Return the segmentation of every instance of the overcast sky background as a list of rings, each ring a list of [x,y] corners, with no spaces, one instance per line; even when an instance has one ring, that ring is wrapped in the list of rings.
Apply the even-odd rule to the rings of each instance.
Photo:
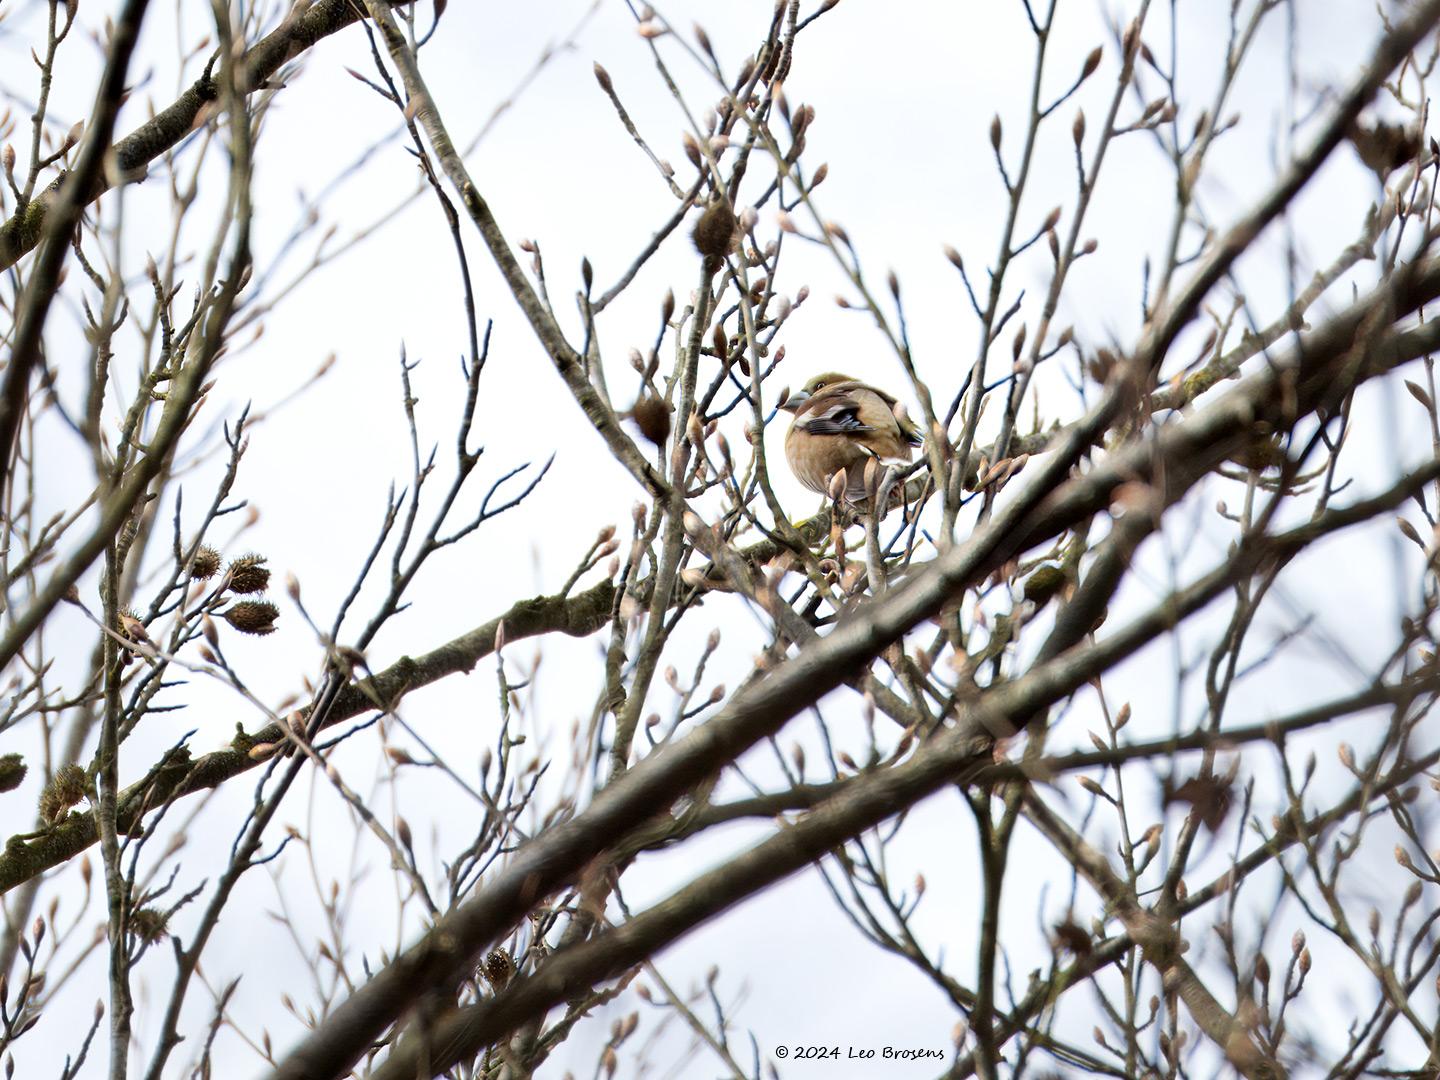
[[[916,363],[938,398],[948,401],[975,356],[977,326],[943,244],[959,249],[978,284],[997,246],[1006,203],[986,138],[992,115],[1001,116],[1011,162],[1024,126],[1034,53],[1020,2],[885,4],[846,0],[801,36],[786,94],[817,109],[806,159],[830,164],[816,201],[847,231],[877,292],[892,267],[902,283]],[[332,352],[338,360],[325,380],[257,428],[236,489],[260,514],[228,553],[251,548],[300,580],[306,605],[326,625],[374,538],[389,483],[407,484],[411,466],[397,370],[401,345],[413,361],[422,437],[448,451],[463,389],[464,326],[452,243],[433,199],[425,196],[303,285],[266,320],[263,337],[225,360],[210,422],[282,399]],[[529,76],[545,49],[561,47],[503,112],[468,162],[509,238],[540,243],[556,308],[572,331],[582,255],[607,288],[674,208],[664,184],[622,129],[591,70],[599,61],[649,143],[689,178],[680,138],[686,120],[662,85],[630,11],[617,0],[548,0],[543,4],[452,3],[421,65],[456,141],[466,143]],[[477,424],[486,478],[555,456],[551,471],[525,505],[431,562],[406,613],[370,649],[374,668],[442,643],[526,597],[555,591],[602,525],[626,525],[639,490],[609,458],[534,340],[480,245],[466,232],[481,316],[495,321]],[[690,987],[718,962],[721,994],[766,1055],[779,1043],[949,1048],[956,1012],[907,966],[860,942],[812,871],[748,903],[661,955],[660,968],[676,987]],[[389,212],[416,187],[416,167],[394,138],[323,198],[319,225],[277,266],[275,259],[306,203],[364,150],[396,129],[396,112],[345,70],[372,71],[364,34],[355,26],[317,46],[276,100],[257,148],[256,268],[286,280],[333,221],[338,242]],[[1085,229],[1100,245],[1073,273],[1055,328],[1071,324],[1087,347],[1138,337],[1144,260],[1161,256],[1174,189],[1152,137],[1138,132],[1116,140]],[[979,920],[973,821],[950,792],[913,812],[892,851],[894,880],[928,879],[916,925],[968,982]],[[300,1028],[275,1005],[281,987],[305,1007],[310,984],[286,930],[264,913],[278,909],[277,886],[263,869],[247,878],[203,967],[211,987],[245,974],[232,1011],[239,1024],[290,1045]],[[1258,641],[1287,630],[1286,612],[1328,611],[1327,632],[1364,666],[1390,649],[1397,614],[1390,535],[1374,531],[1332,542],[1310,557],[1313,593],[1278,600]],[[780,291],[812,293],[784,330],[784,385],[836,368],[904,392],[903,371],[865,315],[834,305],[849,288],[826,252],[791,243]],[[1244,123],[1221,139],[1200,194],[1204,211],[1223,228],[1273,179],[1285,143],[1285,14],[1268,19],[1230,103]],[[1068,85],[1095,44],[1106,46],[1100,70],[1043,133],[1019,234],[1075,199],[1069,124],[1078,104],[1097,128],[1120,64],[1106,21],[1126,21],[1137,5],[1061,0],[1046,97]],[[685,300],[699,272],[686,225],[600,321],[601,339],[616,403],[634,398],[626,354],[649,346],[666,289]],[[1304,115],[1366,60],[1379,26],[1370,4],[1297,3],[1300,73],[1295,112]],[[1302,282],[1356,236],[1376,181],[1343,146],[1295,205]],[[459,769],[493,739],[496,711],[493,663],[407,698],[402,713]],[[1026,835],[1006,914],[1015,992],[1050,951],[1044,932],[1065,913],[1068,876],[1046,847]],[[1307,641],[1240,691],[1232,716],[1249,723],[1357,683],[1335,651]],[[592,706],[598,640],[546,640],[532,708],[553,739],[536,753],[565,752],[570,724]],[[175,44],[207,33],[208,4],[156,5],[133,71],[141,86],[121,116],[123,132],[175,96]],[[231,657],[267,700],[280,700],[316,674],[320,650],[288,608],[274,637],[226,643]],[[1165,588],[1172,565],[1201,566],[1220,556],[1230,535],[1211,518],[1226,482],[1217,480],[1175,511],[1167,540],[1146,550],[1138,587]],[[1178,3],[1182,128],[1211,99],[1227,31],[1225,3]],[[133,769],[191,727],[199,752],[222,744],[257,717],[230,693],[197,682],[189,709],[137,735]],[[1365,491],[1364,461],[1418,460],[1429,443],[1404,406],[1380,390],[1360,397],[1350,466]],[[738,825],[680,851],[643,859],[627,877],[627,901],[637,909],[768,832]],[[1142,654],[1106,685],[1110,700],[1134,702],[1136,738],[1196,714],[1173,701],[1174,659],[1167,647]],[[757,45],[771,6],[761,0],[715,5],[696,1],[659,7],[678,30],[701,20],[729,74]],[[370,866],[349,940],[371,958],[414,938],[415,924],[397,931],[385,854],[366,837],[359,858]],[[416,828],[419,850],[453,851],[473,812],[464,797],[424,776],[393,796]],[[185,888],[220,871],[253,784],[243,779],[212,799],[189,832]],[[280,816],[310,837],[321,882],[349,872],[353,828],[322,780],[310,801],[311,820]],[[753,615],[719,600],[681,656],[714,624],[726,634],[713,676],[733,687],[766,637]],[[43,6],[6,0],[0,88],[23,100],[32,94],[28,49]],[[1278,313],[1286,295],[1277,230],[1236,275],[1262,322]],[[128,273],[140,273],[147,230],[168,228],[162,177],[125,193]],[[56,129],[87,112],[97,50],[73,41],[57,82]],[[635,1007],[628,999],[582,1028],[540,1075],[589,1074],[612,1019]],[[163,948],[146,957],[137,1029],[147,1059],[171,965]],[[335,759],[353,786],[389,806],[393,789],[376,785],[378,742],[362,735]],[[319,917],[304,858],[293,848],[275,870],[302,925]],[[658,44],[698,110],[718,97],[702,72],[665,39]],[[1046,254],[1017,268],[1031,325],[1048,281]],[[1079,406],[1061,378],[1040,381],[1042,416],[1068,420]],[[21,1075],[41,1075],[56,1062],[43,1037],[16,1046]],[[1078,698],[1056,739],[1083,744],[1095,702]],[[853,702],[838,696],[825,712],[857,747],[864,736]],[[259,1074],[262,1063],[227,1031],[227,1077]],[[777,489],[795,517],[808,516],[818,501],[778,469]],[[784,1076],[875,1076],[872,1067],[789,1063]],[[1169,5],[1156,4],[1144,39],[1167,56]],[[81,1016],[104,985],[98,955],[93,979],[66,994]],[[780,740],[814,745],[814,720],[800,717]],[[1214,616],[1181,636],[1179,652],[1199,650]],[[1363,719],[1323,734],[1364,745]],[[80,25],[93,30],[107,6],[82,2]],[[537,643],[521,643],[506,660],[527,669]],[[86,460],[59,432],[46,452]],[[748,759],[760,777],[773,773],[762,749]],[[651,1031],[647,1013],[620,1070]],[[689,1039],[672,1029],[661,1062]],[[717,1072],[703,1056],[680,1076]],[[933,1075],[934,1067],[910,1065],[892,1075]],[[770,432],[771,461],[779,462],[780,425]],[[45,490],[61,506],[72,493]]]

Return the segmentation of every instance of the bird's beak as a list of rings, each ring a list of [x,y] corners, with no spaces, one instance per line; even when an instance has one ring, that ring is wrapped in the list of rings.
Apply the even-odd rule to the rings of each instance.
[[[783,410],[788,412],[795,413],[808,401],[811,395],[804,390],[800,390],[792,394],[787,394],[778,407]]]

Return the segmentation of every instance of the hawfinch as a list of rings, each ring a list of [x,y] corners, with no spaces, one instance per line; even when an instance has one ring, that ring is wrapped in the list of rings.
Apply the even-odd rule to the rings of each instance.
[[[893,396],[839,373],[826,373],[813,378],[780,406],[795,416],[785,438],[785,451],[791,470],[804,486],[827,495],[833,478],[844,469],[844,498],[853,505],[866,504],[866,464],[872,458],[882,462],[910,462],[913,448],[922,444],[922,436]]]

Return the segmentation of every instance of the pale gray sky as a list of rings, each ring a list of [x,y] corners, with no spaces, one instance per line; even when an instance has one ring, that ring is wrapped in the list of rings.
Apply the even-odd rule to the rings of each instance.
[[[1002,117],[1007,164],[1023,133],[1033,56],[1020,3],[844,1],[802,36],[786,94],[817,109],[807,157],[831,168],[816,198],[826,217],[845,226],[879,294],[888,268],[900,275],[918,370],[946,402],[974,358],[977,326],[943,244],[959,248],[979,288],[993,258],[1006,205],[986,136],[993,115]],[[424,364],[414,373],[423,438],[448,450],[462,389],[457,362],[465,347],[454,252],[434,200],[424,197],[303,286],[266,320],[264,337],[227,359],[208,420],[233,417],[247,396],[262,408],[287,394],[332,352],[338,362],[326,380],[257,429],[237,489],[261,514],[242,542],[300,580],[307,606],[326,623],[372,541],[389,482],[405,485],[411,470],[397,374],[400,348]],[[421,63],[442,114],[464,143],[528,76],[544,48],[563,44],[469,157],[472,172],[511,239],[540,242],[556,307],[571,330],[582,255],[607,287],[672,210],[673,200],[596,85],[591,65],[603,63],[641,131],[685,175],[683,114],[663,86],[627,7],[618,0],[548,0],[544,4],[452,3]],[[554,591],[602,525],[626,522],[639,489],[608,458],[531,335],[479,244],[466,232],[480,315],[495,323],[477,427],[487,476],[556,456],[549,476],[525,505],[433,562],[416,588],[413,607],[370,650],[374,667],[442,642],[527,596]],[[905,966],[859,941],[812,871],[739,908],[662,955],[659,965],[675,985],[688,988],[719,962],[721,993],[765,1056],[780,1042],[948,1048],[957,1015],[939,993]],[[299,192],[313,195],[396,123],[395,111],[345,71],[372,72],[364,35],[357,26],[316,47],[268,116],[256,160],[256,264],[267,268],[300,212]],[[1144,259],[1162,256],[1174,186],[1151,135],[1135,132],[1115,141],[1085,229],[1100,245],[1075,271],[1056,321],[1091,346],[1137,338]],[[928,891],[917,921],[926,944],[968,972],[979,918],[973,824],[953,792],[912,813],[893,851],[895,881],[924,870]],[[904,372],[866,316],[833,303],[849,287],[824,251],[791,245],[781,292],[812,294],[786,328],[783,384],[835,367],[903,390]],[[1222,227],[1274,178],[1286,91],[1284,13],[1271,17],[1227,108],[1245,121],[1222,139],[1200,192],[1204,209]],[[1138,4],[1061,0],[1046,96],[1064,87],[1094,45],[1106,46],[1100,69],[1043,134],[1019,233],[1031,233],[1053,205],[1074,206],[1070,121],[1078,104],[1097,129],[1119,65],[1104,12],[1127,20]],[[309,989],[285,930],[269,918],[276,891],[262,871],[245,882],[230,919],[253,913],[250,929],[220,935],[204,966],[213,987],[243,972],[235,1019],[287,1046],[300,1030],[274,1003],[281,985],[303,1006]],[[665,290],[685,300],[699,268],[685,228],[671,239],[599,325],[616,403],[634,396],[625,356],[650,344]],[[1365,60],[1378,26],[1370,4],[1298,4],[1301,68],[1297,111],[1308,113],[1320,88],[1344,80]],[[1296,207],[1303,280],[1355,236],[1375,181],[1343,146]],[[493,666],[407,698],[403,714],[455,762],[473,762],[495,727]],[[321,222],[276,277],[285,280],[332,221],[337,243],[397,205],[416,184],[414,162],[393,139],[323,201]],[[1367,600],[1390,586],[1375,540],[1355,539],[1346,576],[1316,568],[1331,598],[1301,597],[1304,607],[1343,611],[1337,630],[1360,656],[1386,645],[1395,614]],[[1013,877],[1012,973],[1017,994],[1048,951],[1035,905],[1044,881],[1049,921],[1065,911],[1068,881],[1060,861],[1026,838],[1029,875]],[[592,701],[597,641],[545,641],[537,707],[558,748]],[[275,636],[230,646],[248,679],[272,701],[292,692],[319,660],[312,637],[291,612]],[[1212,95],[1229,4],[1179,3],[1183,126]],[[740,826],[640,863],[626,878],[632,907],[659,897],[766,831]],[[768,2],[660,4],[677,29],[702,21],[729,72],[752,50],[768,18]],[[194,725],[199,750],[219,745],[255,716],[226,691],[197,684],[194,706],[166,731],[143,732],[133,761]],[[1110,696],[1135,701],[1137,730],[1171,727],[1172,658],[1152,650],[1117,675]],[[122,131],[174,96],[174,9],[157,5],[136,70],[155,73],[125,108]],[[1259,715],[1303,679],[1306,695],[1354,683],[1323,653],[1290,658],[1243,692],[1242,715]],[[187,874],[212,876],[227,858],[233,818],[252,795],[244,780],[214,798],[192,830]],[[370,870],[351,932],[371,959],[398,946],[384,852],[363,847]],[[418,847],[428,851],[432,813],[442,853],[465,831],[466,799],[426,777],[399,798],[426,800],[415,816]],[[750,614],[715,602],[713,620],[727,635],[714,676],[733,685],[763,641]],[[322,781],[302,832],[346,838],[316,855],[322,881],[350,863],[349,824]],[[147,229],[165,227],[163,177],[126,193],[130,272],[139,273]],[[1206,562],[1222,553],[1226,534],[1197,523],[1221,493],[1218,480],[1195,507],[1177,508],[1174,548]],[[0,85],[28,95],[27,35],[42,8],[12,0]],[[1237,275],[1262,320],[1276,314],[1286,295],[1274,242]],[[585,1025],[541,1075],[585,1074],[625,1004]],[[786,1077],[933,1076],[934,1067],[790,1062]],[[95,50],[79,43],[56,110],[66,123],[83,114]],[[303,858],[294,850],[276,870],[301,922],[318,918]],[[1419,430],[1382,423],[1383,401],[1362,399],[1356,438],[1407,446]],[[657,43],[698,109],[719,95],[673,41]],[[1021,317],[1032,323],[1049,280],[1043,242],[1010,280],[1028,287]],[[361,738],[335,758],[355,788],[370,789],[376,742]],[[1057,370],[1040,387],[1045,420],[1070,418],[1078,406]],[[228,1031],[226,1076],[257,1075],[261,1062]],[[1168,57],[1170,5],[1156,4],[1145,41]],[[796,517],[808,514],[817,500],[783,474],[776,486]],[[862,746],[854,705],[839,697],[826,714]],[[17,1047],[22,1076],[51,1065],[41,1042]],[[187,44],[203,33],[208,5],[182,3]],[[137,1032],[148,1049],[156,1027],[155,998],[141,998]],[[798,717],[780,741],[815,746],[813,718]],[[157,950],[141,973],[163,989],[170,960]],[[84,1012],[102,984],[97,978],[69,997]],[[1157,589],[1168,571],[1158,549],[1145,564]],[[94,29],[106,7],[85,3],[80,23]],[[1083,743],[1086,702],[1069,718]],[[678,1076],[714,1073],[703,1056]],[[690,1036],[671,1029],[666,1054]],[[766,776],[768,750],[748,759]]]

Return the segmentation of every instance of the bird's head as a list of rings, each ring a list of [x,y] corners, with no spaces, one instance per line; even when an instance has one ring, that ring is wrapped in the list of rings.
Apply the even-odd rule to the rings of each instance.
[[[779,408],[793,413],[798,411],[808,400],[828,386],[854,381],[851,377],[837,372],[829,372],[812,377],[798,392],[788,396]]]

